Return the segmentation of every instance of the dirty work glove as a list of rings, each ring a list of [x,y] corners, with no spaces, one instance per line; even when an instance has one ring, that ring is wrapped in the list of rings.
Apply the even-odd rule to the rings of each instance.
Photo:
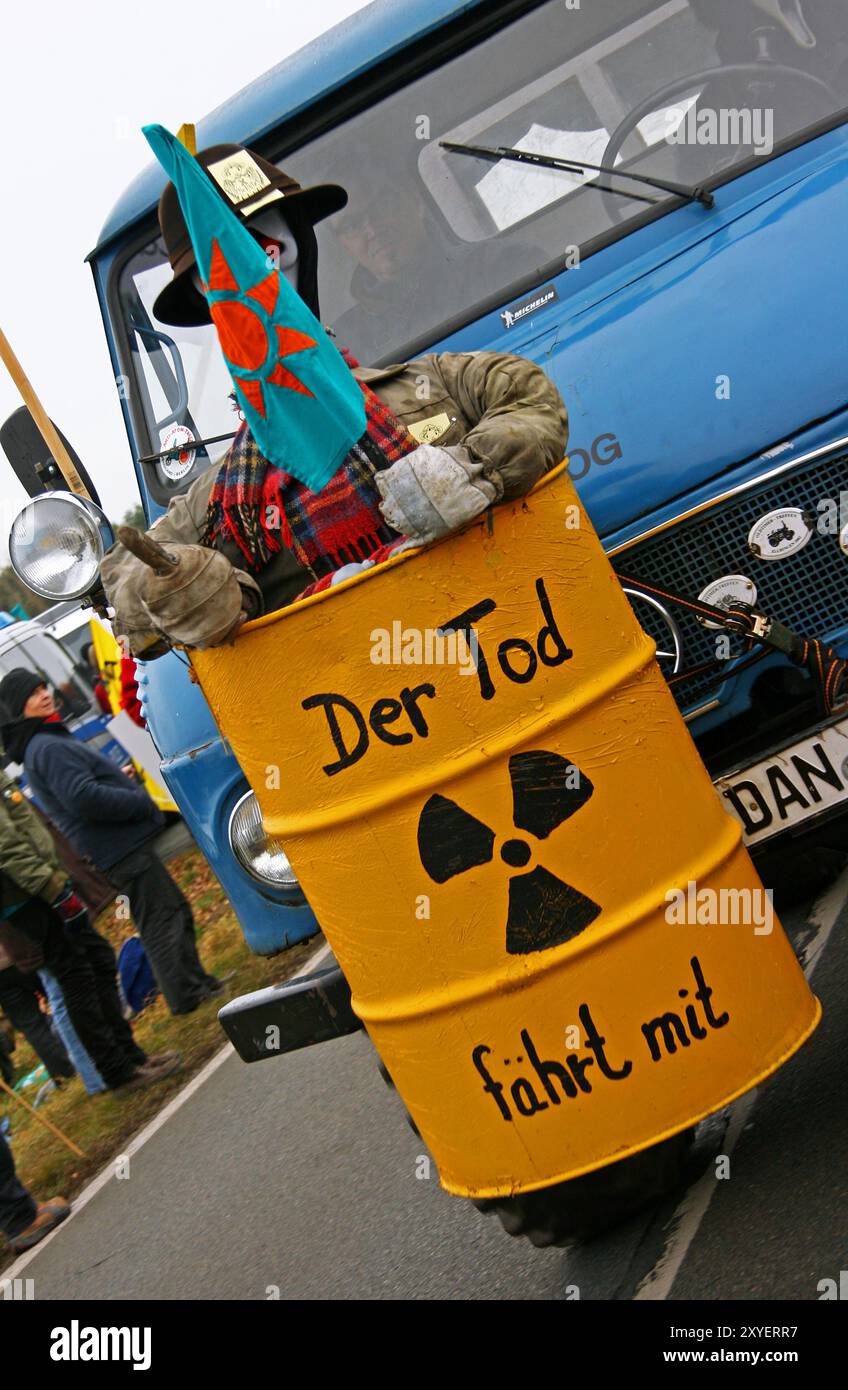
[[[374,480],[380,495],[380,509],[387,522],[398,532],[421,543],[438,539],[466,525],[498,499],[499,491],[495,484],[484,477],[482,465],[476,462],[461,445],[450,449],[423,444],[383,470],[375,472]]]
[[[179,567],[172,572],[162,575],[149,569],[145,575],[142,593],[144,605],[155,627],[175,643],[188,647],[203,648],[220,645],[232,639],[251,611],[252,596],[243,592],[235,569],[220,552],[199,545],[166,543],[167,552],[179,560]]]

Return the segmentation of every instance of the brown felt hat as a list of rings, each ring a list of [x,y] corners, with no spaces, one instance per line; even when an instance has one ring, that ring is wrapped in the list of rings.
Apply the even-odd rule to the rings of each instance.
[[[207,171],[214,185],[245,224],[265,206],[282,203],[281,212],[290,205],[299,209],[314,223],[341,209],[348,201],[348,194],[340,185],[324,184],[304,188],[294,179],[256,153],[236,144],[220,144],[198,152],[196,159]],[[178,326],[192,326],[210,321],[207,302],[192,282],[191,273],[196,264],[193,247],[174,185],[169,182],[160,199],[157,215],[174,277],[157,296],[152,311],[160,322]]]

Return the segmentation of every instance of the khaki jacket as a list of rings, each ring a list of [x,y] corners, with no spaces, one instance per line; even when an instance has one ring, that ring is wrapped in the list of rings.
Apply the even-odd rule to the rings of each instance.
[[[14,782],[0,769],[0,862],[3,878],[3,907],[22,902],[31,897],[40,897],[49,903],[55,900],[69,878],[68,873],[60,864],[52,838]]]
[[[418,441],[448,448],[462,447],[482,467],[486,478],[495,486],[497,501],[525,494],[540,477],[564,458],[568,429],[567,414],[559,393],[540,368],[525,358],[493,352],[437,354],[379,369],[357,368],[355,372],[407,426]],[[153,656],[151,645],[159,640],[142,597],[147,568],[118,544],[105,557],[101,573],[106,592],[116,611],[115,632],[126,637],[137,656]],[[255,593],[262,611],[273,611],[291,602],[313,577],[286,548],[277,553],[256,578],[240,569],[243,559],[234,542],[224,541],[218,547],[234,566],[241,587]],[[174,499],[149,534],[162,543],[197,543],[203,530],[209,498],[216,471],[213,467],[196,481],[183,496]]]

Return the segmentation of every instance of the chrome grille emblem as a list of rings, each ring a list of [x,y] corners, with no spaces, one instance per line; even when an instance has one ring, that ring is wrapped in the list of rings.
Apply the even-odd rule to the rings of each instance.
[[[656,644],[656,659],[666,679],[680,671],[682,664],[683,647],[681,634],[677,623],[668,609],[656,599],[635,589],[624,587],[625,591],[643,628]]]

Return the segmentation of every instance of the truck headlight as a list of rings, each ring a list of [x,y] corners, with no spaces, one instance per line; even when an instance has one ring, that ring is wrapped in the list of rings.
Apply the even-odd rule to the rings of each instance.
[[[246,871],[259,881],[273,886],[290,888],[298,886],[298,882],[285,853],[277,840],[268,836],[263,827],[261,811],[255,794],[251,791],[241,797],[231,813],[229,825],[229,838],[235,856]]]
[[[53,600],[82,598],[95,584],[105,551],[113,540],[111,528],[103,512],[93,503],[64,492],[48,492],[33,498],[18,515],[10,530],[9,549],[12,568],[25,585],[39,596]]]

